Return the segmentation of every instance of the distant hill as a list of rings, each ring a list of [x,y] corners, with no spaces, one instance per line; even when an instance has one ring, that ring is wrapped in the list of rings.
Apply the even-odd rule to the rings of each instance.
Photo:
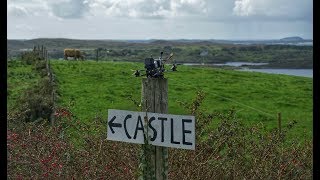
[[[183,39],[163,40],[159,39],[141,40],[80,40],[76,39],[54,38],[42,38],[27,40],[18,40],[8,39],[7,44],[8,50],[32,49],[34,45],[43,45],[49,49],[54,50],[62,50],[65,48],[78,48],[82,49],[91,48],[117,48],[132,47],[159,46],[163,46],[191,45],[199,45],[230,44],[241,44],[245,45],[260,44],[295,44],[308,42],[311,43],[314,41],[310,40],[306,40],[300,37],[287,37],[282,39],[272,40],[230,40],[208,39]]]
[[[280,41],[290,42],[294,42],[298,41],[301,42],[299,41],[304,41],[304,39],[300,37],[296,36],[292,37],[288,37],[280,39]]]
[[[299,41],[304,41],[304,39],[300,37],[296,36],[292,36],[294,37],[288,37],[280,39],[280,41],[290,42],[294,42],[298,41],[301,42]]]
[[[87,40],[56,38],[42,38],[27,40],[7,40],[7,57],[12,58],[20,57],[21,52],[31,51],[34,46],[42,45],[47,48],[49,57],[55,59],[64,58],[63,52],[64,48],[77,48],[84,52],[87,59],[97,59],[97,54],[96,49],[100,49],[98,55],[98,59],[105,59],[116,61],[140,61],[151,55],[156,55],[163,51],[166,53],[174,52],[174,57],[176,62],[188,62],[197,63],[201,60],[210,63],[221,63],[230,61],[259,62],[268,62],[275,67],[291,67],[295,68],[308,67],[312,67],[313,40],[305,40],[298,37],[288,37],[288,38],[269,40],[230,40],[208,39],[180,39],[168,40],[160,39],[138,40]]]
[[[40,39],[22,40],[12,40],[8,39],[7,42],[7,46],[9,50],[16,50],[26,48],[33,48],[34,45],[43,45],[48,48],[50,49],[54,49],[75,48],[96,48],[108,46],[116,47],[127,46],[127,42],[111,40],[81,40],[75,39],[55,38],[38,38]]]

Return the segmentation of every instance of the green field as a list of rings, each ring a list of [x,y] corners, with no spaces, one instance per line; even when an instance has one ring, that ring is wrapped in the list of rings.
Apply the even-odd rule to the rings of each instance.
[[[172,114],[187,114],[187,110],[180,105],[180,102],[190,103],[200,89],[206,94],[204,103],[201,106],[202,110],[209,113],[216,112],[226,112],[232,108],[236,110],[236,116],[248,125],[262,122],[269,129],[277,127],[277,113],[281,111],[283,127],[289,123],[295,120],[297,123],[293,130],[288,134],[289,138],[295,138],[302,139],[306,131],[307,138],[312,138],[312,113],[313,109],[312,98],[312,79],[310,78],[249,72],[243,72],[211,68],[190,67],[180,66],[177,72],[167,74],[169,90],[169,106],[168,111]],[[136,101],[140,101],[141,95],[141,77],[137,78],[131,75],[133,72],[129,69],[143,69],[143,64],[141,63],[78,61],[64,61],[52,60],[51,62],[58,84],[59,105],[65,107],[70,107],[71,111],[83,122],[89,122],[95,117],[102,117],[107,120],[107,109],[140,110],[130,99],[131,98]],[[211,125],[215,127],[215,121]]]
[[[8,62],[7,77],[7,109],[10,110],[18,106],[17,105],[16,103],[17,101],[21,96],[25,90],[35,85],[40,78],[40,77],[36,72],[32,70],[32,65],[28,65],[24,64],[20,61],[10,61]]]

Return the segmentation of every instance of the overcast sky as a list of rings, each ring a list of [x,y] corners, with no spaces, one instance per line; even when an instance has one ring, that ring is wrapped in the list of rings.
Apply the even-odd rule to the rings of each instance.
[[[7,39],[59,38],[90,39],[211,39],[236,39],[240,40],[249,39],[277,39],[290,36],[299,36],[306,39],[313,39],[313,4],[312,0],[7,0],[8,5],[7,10]]]

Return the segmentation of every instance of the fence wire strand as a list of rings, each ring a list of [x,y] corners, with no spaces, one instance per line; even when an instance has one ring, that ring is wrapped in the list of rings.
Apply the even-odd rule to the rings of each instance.
[[[258,112],[262,113],[271,117],[276,117],[270,113],[266,112],[261,110],[247,105],[234,100],[223,96],[216,93],[212,93],[211,91],[211,94],[213,94],[217,96],[225,99],[238,104],[245,107],[249,108]]]

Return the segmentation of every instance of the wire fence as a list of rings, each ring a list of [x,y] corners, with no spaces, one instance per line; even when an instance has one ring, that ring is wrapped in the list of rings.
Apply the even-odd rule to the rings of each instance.
[[[216,93],[210,92],[211,94],[215,94],[214,95],[227,100],[242,106],[253,110],[257,112],[261,113],[274,118],[276,116],[268,112],[266,112],[257,108],[244,104],[235,100],[234,99],[225,97]]]
[[[34,46],[33,51],[34,54],[41,60],[45,61],[46,65],[46,69],[47,75],[49,78],[51,88],[52,86],[51,96],[53,104],[52,110],[53,110],[50,116],[50,121],[53,126],[55,121],[54,111],[56,106],[55,104],[56,98],[56,94],[54,86],[55,84],[55,77],[52,71],[52,70],[49,58],[48,57],[48,52],[47,48],[42,45],[43,46],[37,45],[39,46]]]

